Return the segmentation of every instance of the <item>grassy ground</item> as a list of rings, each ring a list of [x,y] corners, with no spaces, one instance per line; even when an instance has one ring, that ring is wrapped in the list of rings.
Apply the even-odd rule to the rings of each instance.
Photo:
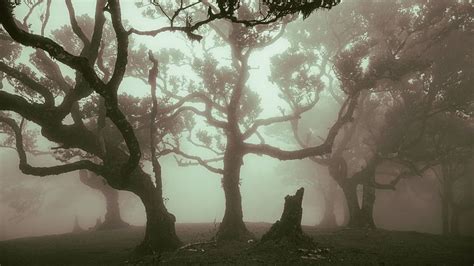
[[[179,265],[187,264],[200,265],[221,265],[225,264],[254,265],[264,264],[277,265],[304,265],[308,264],[331,265],[474,265],[474,238],[455,238],[410,232],[397,232],[381,230],[340,230],[332,232],[324,232],[307,227],[305,232],[314,238],[316,244],[310,247],[300,247],[285,243],[271,243],[261,244],[257,242],[245,243],[206,243],[190,246],[171,253],[167,253],[160,256],[150,256],[139,260],[130,258],[130,254],[143,236],[143,228],[134,228],[104,232],[90,232],[19,239],[0,242],[0,265],[118,265],[154,264]],[[208,241],[216,231],[213,224],[177,224],[177,231],[180,238],[187,243]],[[269,224],[251,223],[247,226],[258,238],[269,228]]]

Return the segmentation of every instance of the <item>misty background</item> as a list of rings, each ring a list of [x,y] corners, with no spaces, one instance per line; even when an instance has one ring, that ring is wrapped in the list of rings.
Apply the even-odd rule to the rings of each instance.
[[[57,176],[37,177],[23,175],[18,168],[18,158],[15,150],[2,148],[0,152],[0,187],[9,187],[0,191],[0,240],[22,237],[71,232],[76,217],[83,228],[93,227],[98,217],[103,217],[106,205],[101,193],[82,184],[76,172]],[[323,217],[325,205],[323,188],[327,182],[332,182],[326,168],[304,160],[284,162],[262,156],[250,155],[245,157],[241,175],[241,191],[245,222],[275,222],[281,215],[285,195],[294,193],[298,187],[304,187],[306,192],[303,203],[303,225],[317,225]],[[163,169],[163,188],[167,209],[176,216],[177,223],[221,222],[224,212],[225,203],[220,177],[199,166],[180,167],[170,155],[159,159]],[[401,181],[395,190],[377,190],[374,212],[374,217],[377,227],[387,229],[440,233],[442,227],[440,219],[441,207],[438,192],[440,188],[435,175],[428,171],[424,176]],[[251,70],[248,85],[261,95],[262,117],[278,114],[275,107],[282,104],[274,84],[269,81],[271,57],[284,51],[289,45],[285,36],[269,46],[252,54],[249,63]],[[339,107],[329,93],[323,92],[317,107],[303,115],[302,123],[318,125],[318,134],[323,136],[336,117]],[[200,45],[182,40],[186,37],[173,33],[166,33],[157,37],[136,36],[136,44],[143,44],[155,51],[165,48],[176,48],[189,54],[189,45]],[[131,193],[120,191],[119,201],[123,220],[132,225],[141,226],[145,224],[145,214],[143,205],[137,197]],[[123,19],[140,29],[153,29],[160,25],[164,25],[162,21],[143,18],[133,1],[122,1]],[[276,133],[290,131],[289,124],[268,127],[264,132],[270,142],[284,149],[298,149],[296,142]],[[52,15],[46,31],[50,32],[69,22],[63,1],[54,1],[51,11]],[[126,78],[120,88],[133,96],[149,96],[149,85],[137,79]],[[91,1],[74,1],[77,16],[88,14],[93,17],[94,7]],[[343,223],[344,197],[338,188],[335,195],[336,217],[339,224]],[[49,154],[29,157],[32,165],[53,165],[57,162]],[[39,135],[38,146],[44,150],[54,146]],[[24,196],[13,202],[2,200],[16,195]],[[32,21],[41,15],[42,10],[38,8],[32,16]],[[151,174],[151,164],[146,161],[144,169]],[[25,52],[20,60],[28,64],[28,58]],[[466,223],[467,233],[474,235],[474,231]],[[228,57],[229,51],[223,49],[222,58]],[[191,154],[199,150],[186,150]],[[342,1],[341,6],[351,1]],[[22,12],[19,6],[18,15]]]

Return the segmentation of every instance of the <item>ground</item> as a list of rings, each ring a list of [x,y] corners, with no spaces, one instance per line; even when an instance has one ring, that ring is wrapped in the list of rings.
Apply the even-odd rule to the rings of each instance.
[[[304,265],[308,264],[329,265],[474,265],[474,237],[448,237],[412,232],[398,232],[382,230],[350,230],[346,229],[329,232],[323,232],[311,227],[304,227],[304,231],[314,239],[315,244],[311,246],[296,246],[290,243],[270,243],[262,244],[257,241],[246,243],[229,242],[216,244],[208,241],[216,231],[216,224],[177,224],[177,233],[185,243],[202,243],[189,245],[177,251],[159,256],[150,256],[138,259],[129,257],[134,247],[139,243],[143,235],[143,227],[106,231],[78,233],[19,239],[0,242],[0,265],[148,265],[152,264],[181,265],[185,264],[202,265],[214,264],[219,265],[261,265],[265,264],[276,265]],[[271,225],[263,223],[248,223],[248,227],[258,239]]]

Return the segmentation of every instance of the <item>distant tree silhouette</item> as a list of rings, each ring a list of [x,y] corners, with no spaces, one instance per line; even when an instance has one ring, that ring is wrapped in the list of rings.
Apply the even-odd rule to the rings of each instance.
[[[313,66],[320,77],[327,79],[328,91],[338,103],[341,97],[333,88],[335,77],[339,82],[340,88],[345,91],[358,86],[367,90],[369,94],[360,98],[353,122],[344,127],[330,155],[323,158],[310,158],[315,162],[328,166],[330,174],[343,190],[346,197],[349,213],[349,227],[375,226],[372,216],[373,205],[375,201],[375,189],[395,189],[396,185],[401,179],[420,174],[431,165],[414,165],[402,159],[393,157],[394,151],[382,151],[385,143],[391,141],[384,136],[391,130],[383,126],[387,119],[379,116],[392,107],[394,101],[398,101],[398,94],[412,88],[421,93],[424,89],[421,85],[417,87],[408,84],[438,68],[439,54],[452,54],[456,42],[452,41],[453,36],[468,36],[465,29],[469,26],[468,14],[472,11],[468,4],[451,2],[453,9],[448,9],[451,5],[439,2],[417,1],[402,3],[364,1],[360,3],[343,4],[324,20],[317,17],[311,18],[320,28],[313,29],[293,24],[294,30],[288,32],[293,35],[292,47],[284,54],[275,58],[273,80],[281,87],[283,95],[290,95],[302,90],[304,86],[298,86],[298,79],[306,80],[303,75]],[[376,181],[376,168],[388,161],[398,163],[398,173],[394,171],[395,178],[387,184],[381,184]],[[297,143],[302,147],[313,145],[316,141],[312,135],[301,132],[297,119],[292,121],[292,129]],[[284,64],[288,59],[299,60],[291,70]],[[359,185],[363,186],[361,207],[359,205],[357,191]],[[420,6],[421,14],[405,12],[414,6]],[[355,160],[364,161],[362,170],[359,163],[352,166],[348,163]],[[299,107],[291,101],[291,97],[284,97],[295,110]],[[322,45],[316,49],[311,46],[317,40]],[[331,73],[328,62],[332,62],[335,73]],[[469,53],[466,46],[459,55]],[[454,93],[456,89],[446,89],[446,93]],[[456,67],[460,65],[461,58],[457,57]],[[452,15],[453,21],[446,21]],[[447,70],[445,74],[454,72]],[[345,34],[350,29],[351,34]]]
[[[91,188],[99,191],[104,196],[106,205],[106,212],[104,217],[104,221],[93,229],[100,230],[116,229],[130,226],[129,224],[123,221],[121,217],[119,203],[118,199],[119,195],[118,191],[107,185],[106,181],[102,178],[86,171],[87,170],[80,170],[79,175],[81,182]]]

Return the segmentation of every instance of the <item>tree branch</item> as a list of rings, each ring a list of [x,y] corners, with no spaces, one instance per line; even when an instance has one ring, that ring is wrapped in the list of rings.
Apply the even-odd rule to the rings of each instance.
[[[258,144],[260,145],[244,143],[244,154],[252,153],[261,155],[265,155],[282,160],[304,159],[313,156],[320,156],[331,152],[334,141],[340,129],[347,123],[352,121],[352,116],[357,105],[359,93],[357,92],[356,94],[349,96],[339,113],[338,119],[329,131],[325,141],[321,145],[293,151],[287,151],[264,144]]]
[[[187,159],[195,161],[200,165],[204,167],[208,170],[214,173],[223,175],[225,170],[218,168],[208,165],[212,162],[222,161],[223,157],[216,158],[212,159],[203,159],[197,156],[190,155],[183,152],[177,148],[172,148],[174,149],[168,149],[161,152],[161,154],[165,154],[174,153],[183,157]],[[195,164],[185,163],[181,160],[176,159],[179,166],[190,166]]]
[[[27,23],[29,18],[33,12],[35,8],[41,4],[44,0],[39,0],[29,8],[28,12],[25,16],[23,20],[23,25],[24,27],[28,27]]]
[[[79,38],[82,42],[84,46],[85,49],[82,50],[88,50],[88,49],[90,45],[90,41],[85,34],[79,25],[76,19],[75,15],[75,11],[73,6],[71,0],[65,0],[69,15],[71,27],[73,31]]]
[[[0,62],[0,71],[16,79],[25,85],[32,90],[36,92],[41,95],[44,99],[44,104],[49,107],[55,106],[54,105],[54,97],[50,90],[27,75],[9,66],[1,61]]]
[[[151,158],[153,171],[155,175],[156,187],[161,189],[162,176],[160,163],[158,162],[156,150],[155,135],[157,130],[155,120],[157,115],[158,109],[158,105],[156,93],[157,86],[156,81],[158,73],[158,61],[154,57],[152,52],[150,49],[149,54],[149,59],[152,63],[152,67],[150,68],[149,73],[148,82],[150,86],[152,101],[152,108],[150,114],[150,133],[149,131],[150,142]]]
[[[206,118],[206,122],[211,125],[215,127],[222,128],[224,129],[227,128],[227,123],[216,119],[212,116],[211,110],[209,105],[206,105],[206,109],[204,111],[200,111],[200,110],[193,106],[183,106],[177,109],[170,117],[166,118],[168,121],[168,119],[172,119],[180,114],[180,113],[189,111],[195,114],[203,117]]]
[[[314,107],[314,104],[312,104],[299,109],[292,114],[278,117],[274,117],[265,119],[257,119],[253,124],[248,130],[244,132],[243,137],[244,140],[249,138],[250,137],[257,131],[259,127],[264,126],[268,126],[276,123],[280,123],[298,119],[301,118],[301,114],[302,114],[308,111]]]
[[[50,11],[52,0],[47,0],[46,6],[46,10],[44,15],[43,22],[41,28],[41,36],[44,36],[45,29],[49,20],[50,15]]]
[[[0,21],[4,28],[10,35],[13,39],[23,45],[41,49],[45,51],[62,63],[82,73],[91,86],[97,89],[100,94],[105,94],[103,89],[104,85],[90,66],[86,58],[75,56],[65,51],[64,48],[52,40],[39,35],[29,33],[19,28],[13,18],[12,9],[9,4],[9,0],[0,0]]]
[[[9,126],[13,131],[15,135],[16,145],[16,149],[20,160],[19,167],[21,171],[25,174],[38,176],[42,176],[57,175],[74,171],[82,169],[86,169],[93,172],[100,174],[102,170],[102,166],[96,164],[88,160],[83,160],[63,165],[48,167],[34,167],[28,164],[27,160],[27,156],[23,146],[23,140],[20,128],[14,119],[9,118],[0,116],[0,123],[3,123]]]

